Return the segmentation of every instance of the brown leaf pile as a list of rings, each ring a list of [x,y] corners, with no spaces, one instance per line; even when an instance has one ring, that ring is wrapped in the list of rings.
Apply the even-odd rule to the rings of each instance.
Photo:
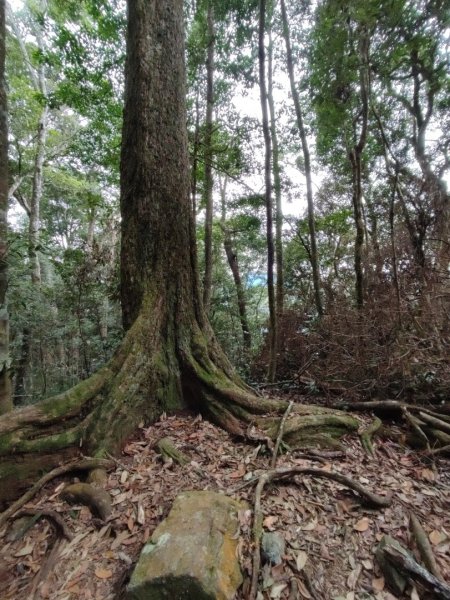
[[[66,505],[57,495],[66,482],[55,481],[47,485],[28,508],[55,510],[63,517],[73,535],[71,542],[60,538],[53,563],[47,562],[57,538],[51,524],[41,519],[21,535],[9,524],[0,534],[2,541],[0,552],[0,599],[5,600],[37,599],[56,600],[114,600],[123,588],[144,544],[156,526],[168,513],[175,497],[183,490],[206,489],[228,493],[270,466],[270,453],[264,448],[233,442],[226,433],[198,417],[175,416],[163,419],[149,428],[142,428],[138,438],[128,443],[115,470],[110,473],[106,488],[113,498],[113,513],[108,523],[97,521],[86,507]],[[376,493],[394,492],[392,507],[380,511],[364,508],[355,494],[336,483],[304,477],[293,484],[277,484],[266,489],[263,498],[265,530],[281,532],[287,543],[283,564],[262,566],[259,599],[370,600],[391,600],[396,597],[389,593],[374,557],[374,548],[384,534],[389,534],[414,550],[409,531],[409,512],[413,510],[425,527],[442,573],[450,574],[450,479],[443,460],[436,463],[424,462],[417,453],[390,442],[377,441],[375,458],[368,458],[355,438],[346,443],[347,452],[340,457],[327,457],[326,451],[319,459],[321,468],[336,470],[354,478]],[[252,558],[251,526],[254,488],[248,485],[232,495],[248,502],[249,508],[240,514],[241,535],[239,543],[239,554],[245,581],[235,598],[244,600],[248,595]],[[162,461],[155,448],[156,441],[168,435],[180,450],[192,458],[186,467]],[[318,457],[295,454],[279,457],[279,466],[317,466]],[[410,588],[405,598],[421,598],[420,591]]]

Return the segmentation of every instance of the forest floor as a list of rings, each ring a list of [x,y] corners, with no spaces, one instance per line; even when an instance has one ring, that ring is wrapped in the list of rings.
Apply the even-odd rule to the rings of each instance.
[[[162,419],[151,427],[142,429],[126,446],[115,470],[109,472],[107,488],[113,498],[113,516],[106,525],[94,518],[87,507],[66,505],[58,495],[68,479],[51,481],[27,507],[56,511],[63,518],[73,537],[71,541],[59,539],[57,552],[49,559],[55,540],[54,528],[42,518],[19,539],[13,539],[10,523],[0,533],[0,599],[5,600],[39,599],[56,600],[114,600],[124,586],[144,544],[160,521],[168,514],[174,499],[182,490],[206,489],[228,493],[248,502],[249,508],[241,513],[241,535],[238,548],[245,583],[236,596],[239,600],[248,597],[252,560],[252,509],[254,502],[254,485],[231,492],[243,482],[269,468],[271,455],[262,453],[263,448],[234,442],[226,433],[199,417],[180,415]],[[382,439],[375,440],[375,455],[369,458],[355,436],[344,439],[345,451],[341,453],[293,454],[279,456],[277,466],[312,466],[337,471],[353,478],[377,494],[393,493],[392,506],[379,510],[364,508],[357,495],[334,482],[302,477],[292,483],[268,485],[263,496],[264,530],[281,532],[287,543],[283,563],[277,566],[262,565],[262,590],[258,599],[370,600],[391,600],[397,598],[427,599],[412,586],[402,597],[389,593],[373,553],[383,534],[389,534],[414,551],[409,528],[409,513],[414,511],[428,535],[439,567],[450,582],[450,481],[449,462],[441,457],[433,462],[401,444]],[[178,448],[191,457],[192,462],[185,467],[169,462],[163,463],[155,447],[156,441],[168,435]]]

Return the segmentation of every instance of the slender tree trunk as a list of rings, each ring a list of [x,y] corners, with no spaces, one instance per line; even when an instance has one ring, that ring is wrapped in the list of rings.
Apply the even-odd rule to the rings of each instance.
[[[390,235],[393,270],[393,280],[396,294],[398,315],[398,320],[400,327],[402,326],[401,305],[401,301],[400,286],[398,274],[398,266],[395,235],[395,202],[397,183],[398,174],[396,173],[390,197],[389,208],[389,215]]]
[[[356,303],[358,308],[362,310],[364,303],[365,283],[363,263],[364,229],[362,178],[362,155],[366,144],[367,136],[368,117],[370,86],[369,75],[369,46],[370,40],[366,26],[359,26],[359,48],[358,55],[360,59],[359,77],[361,105],[361,126],[358,140],[348,154],[352,169],[352,195],[353,209],[356,232],[354,258]]]
[[[7,113],[7,104],[5,74],[5,39],[6,35],[5,22],[5,0],[0,0],[0,415],[12,410],[12,389],[10,377],[9,332],[9,317],[6,298],[8,283],[8,249],[7,236],[8,226],[7,222],[8,200],[8,136]]]
[[[273,214],[271,170],[271,146],[266,83],[265,48],[265,38],[266,4],[265,0],[259,0],[259,42],[258,46],[259,66],[259,83],[263,133],[265,146],[265,165],[264,169],[265,187],[266,221],[267,259],[267,278],[269,313],[269,357],[268,378],[269,382],[273,382],[276,376],[277,362],[277,326],[274,284],[274,274],[275,252],[273,230]]]
[[[204,180],[206,211],[205,214],[205,267],[203,287],[203,301],[205,310],[208,314],[212,291],[212,278],[213,256],[212,248],[213,242],[212,238],[213,222],[213,181],[212,168],[213,150],[212,145],[213,123],[214,91],[214,49],[215,43],[214,16],[212,0],[209,0],[207,12],[207,31],[208,41],[206,71],[207,77],[206,112],[204,146]]]
[[[38,125],[33,177],[32,192],[30,202],[29,229],[29,251],[30,271],[32,283],[38,286],[41,282],[41,271],[39,257],[40,233],[40,208],[43,190],[43,167],[45,158],[45,154],[47,131],[48,107],[44,106]]]
[[[319,316],[323,316],[323,308],[321,296],[321,287],[319,263],[316,236],[315,225],[311,162],[309,148],[301,106],[300,100],[295,81],[294,68],[290,38],[290,34],[285,2],[281,0],[281,7],[283,26],[283,32],[286,48],[286,58],[292,96],[296,115],[297,125],[301,141],[304,163],[307,194],[308,222],[311,249],[310,253],[313,278],[314,293],[316,309]]]
[[[221,199],[222,207],[221,224],[224,237],[224,247],[230,269],[232,273],[236,291],[239,315],[243,338],[244,351],[248,358],[251,350],[251,334],[247,316],[247,308],[244,288],[241,277],[240,272],[237,254],[233,247],[231,235],[226,223],[226,192],[227,180],[226,177],[221,186]]]
[[[275,197],[275,240],[276,262],[276,304],[277,324],[280,325],[284,310],[284,284],[283,261],[283,243],[282,235],[283,219],[280,168],[279,159],[279,149],[276,125],[276,117],[274,100],[273,95],[273,51],[272,32],[270,27],[269,30],[268,78],[268,103],[270,115],[270,125],[272,148],[273,176]],[[280,349],[280,333],[278,330],[277,335],[277,346],[276,351],[278,356]]]

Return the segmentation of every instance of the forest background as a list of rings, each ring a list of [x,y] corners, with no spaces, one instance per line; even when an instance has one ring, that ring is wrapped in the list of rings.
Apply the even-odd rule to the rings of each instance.
[[[238,371],[249,381],[284,382],[314,396],[444,398],[449,386],[448,352],[449,336],[448,304],[449,214],[446,180],[449,166],[449,11],[443,1],[408,2],[404,0],[347,2],[328,0],[317,3],[268,3],[264,39],[267,60],[261,73],[258,2],[186,2],[189,142],[192,172],[191,199],[196,221],[204,304],[217,337]],[[96,371],[112,354],[123,335],[119,294],[119,159],[122,122],[125,8],[122,2],[29,1],[8,8],[7,59],[10,157],[8,259],[8,301],[14,405],[30,404],[65,389]]]

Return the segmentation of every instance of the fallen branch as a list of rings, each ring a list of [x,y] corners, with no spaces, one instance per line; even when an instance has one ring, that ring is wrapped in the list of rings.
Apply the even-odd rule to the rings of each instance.
[[[419,411],[419,415],[422,420],[436,428],[450,434],[450,424],[441,419],[434,416],[424,411]]]
[[[86,458],[81,460],[63,465],[52,470],[40,479],[24,494],[0,515],[0,530],[9,518],[13,515],[37,494],[42,488],[46,484],[53,479],[72,471],[83,471],[98,468],[111,469],[114,465],[114,461],[103,459]]]
[[[410,528],[423,562],[429,571],[438,579],[442,580],[442,576],[435,559],[431,545],[425,532],[418,518],[414,513],[410,513]]]
[[[71,542],[73,536],[60,514],[55,511],[44,509],[24,509],[14,515],[14,520],[24,517],[36,517],[36,521],[41,518],[49,520],[59,534],[64,537]]]
[[[402,412],[406,421],[410,424],[413,429],[417,434],[419,439],[422,441],[424,446],[430,451],[430,445],[429,440],[427,436],[421,427],[422,422],[411,415],[409,411],[403,407]]]
[[[269,480],[269,472],[268,472],[260,476],[256,489],[255,494],[253,529],[253,542],[254,546],[253,555],[253,561],[251,586],[249,594],[249,600],[255,600],[257,595],[257,587],[260,568],[260,563],[261,559],[260,552],[261,539],[263,527],[263,515],[261,507],[261,500],[262,492],[266,484]]]
[[[450,445],[445,445],[447,446],[442,446],[428,451],[427,454],[428,455],[430,456],[440,454],[450,454]]]
[[[438,579],[427,570],[416,562],[411,556],[406,553],[401,552],[398,548],[389,545],[385,547],[384,552],[390,562],[403,573],[408,577],[412,578],[419,583],[430,593],[440,600],[450,600],[450,586]]]
[[[275,445],[273,451],[271,463],[271,467],[273,470],[276,466],[277,457],[281,441],[283,437],[285,424],[288,416],[292,409],[294,402],[290,401],[288,406],[281,420],[277,437]]]

